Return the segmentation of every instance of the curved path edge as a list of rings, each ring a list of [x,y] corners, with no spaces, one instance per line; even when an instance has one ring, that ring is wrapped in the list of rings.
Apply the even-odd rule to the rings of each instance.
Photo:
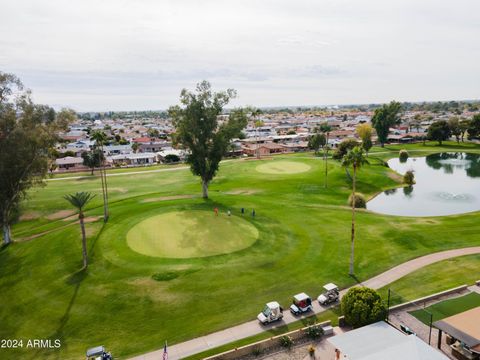
[[[283,320],[279,323],[266,326],[261,325],[257,320],[250,321],[239,325],[173,345],[168,347],[169,360],[174,360],[179,359],[202,352],[209,349],[214,348],[248,337],[291,323],[312,315],[312,313],[302,317],[294,317],[290,312],[286,311]],[[431,264],[448,259],[466,255],[480,254],[480,246],[442,251],[419,257],[403,263],[384,272],[355,286],[360,285],[376,289],[383,287],[413,272]],[[131,360],[155,360],[162,359],[163,353],[163,344],[158,344],[161,349],[131,358]],[[313,313],[317,314],[327,310],[329,308],[320,306],[316,300],[313,304]],[[340,295],[343,296],[349,288],[340,291]]]

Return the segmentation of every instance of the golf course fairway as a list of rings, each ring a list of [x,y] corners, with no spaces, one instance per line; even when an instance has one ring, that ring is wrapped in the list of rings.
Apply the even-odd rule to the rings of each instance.
[[[261,173],[272,174],[290,174],[301,173],[309,171],[311,168],[310,166],[304,163],[299,162],[287,161],[274,161],[259,165],[258,165],[255,170]]]
[[[107,170],[109,194],[109,220],[104,224],[101,180],[98,175],[62,179],[66,174],[53,175],[43,187],[33,187],[21,207],[21,219],[12,227],[14,243],[0,249],[0,292],[4,294],[0,308],[0,339],[61,339],[62,345],[60,349],[43,349],[13,348],[0,350],[1,360],[66,360],[83,358],[87,348],[104,345],[120,360],[162,348],[165,341],[172,345],[253,320],[267,302],[274,300],[287,307],[293,294],[304,292],[317,297],[325,283],[333,282],[343,289],[358,282],[348,274],[351,239],[352,214],[347,202],[352,190],[352,182],[341,163],[332,159],[327,162],[312,153],[277,155],[274,159],[247,160],[239,159],[222,162],[218,173],[209,185],[209,199],[201,199],[201,181],[185,166],[173,169],[119,173],[122,169]],[[361,282],[406,261],[435,252],[479,245],[479,212],[456,215],[420,218],[384,215],[371,212],[368,208],[356,212],[355,275]],[[442,152],[480,153],[480,144],[428,143],[372,147],[368,163],[357,172],[356,189],[368,199],[385,190],[402,186],[401,177],[385,166],[385,160],[398,157],[399,150],[406,149],[413,157]],[[388,286],[405,301],[475,280],[480,256],[437,264]],[[89,259],[88,269],[82,271],[82,240],[78,217],[63,196],[81,191],[90,192],[96,196],[85,209],[87,243]],[[328,186],[325,186],[325,165],[328,169]]]
[[[206,211],[195,210],[191,211],[180,211],[170,212],[148,218],[135,225],[127,234],[127,243],[131,249],[141,254],[154,257],[177,258],[184,258],[203,257],[229,253],[244,249],[250,246],[257,240],[259,233],[255,226],[238,216],[229,216],[224,213],[220,213],[216,217],[213,211]]]

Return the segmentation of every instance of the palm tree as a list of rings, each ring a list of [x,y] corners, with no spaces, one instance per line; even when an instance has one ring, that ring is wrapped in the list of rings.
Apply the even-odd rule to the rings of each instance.
[[[132,144],[131,147],[134,152],[134,153],[138,153],[137,152],[139,148],[139,144],[135,142],[135,143]]]
[[[257,120],[255,119],[263,113],[261,109],[255,108],[254,107],[251,111],[251,115],[254,121],[254,123],[256,134],[256,155],[257,159],[260,159],[259,145],[258,143],[259,139],[258,132],[258,127],[263,126],[263,122],[261,120]]]
[[[328,142],[324,147],[324,153],[325,169],[325,173],[324,186],[326,189],[328,185],[327,181],[328,177],[328,152],[330,149],[329,144],[328,146]]]
[[[324,147],[324,151],[325,171],[325,181],[324,185],[326,189],[327,187],[328,167],[328,151],[330,150],[329,143],[329,134],[331,130],[332,129],[330,125],[329,126],[327,121],[325,123],[321,125],[319,130],[325,134],[326,138],[326,142]]]
[[[83,269],[86,269],[88,265],[86,237],[84,219],[84,209],[88,202],[96,196],[88,192],[77,192],[77,193],[63,196],[73,206],[78,209],[78,213],[79,221],[81,229],[82,237],[82,243],[83,265]]]
[[[352,209],[352,215],[351,238],[351,246],[350,265],[349,274],[352,275],[354,274],[354,251],[355,229],[355,213],[356,193],[355,195],[356,187],[356,178],[357,170],[361,168],[365,164],[369,163],[364,155],[363,150],[360,146],[356,146],[345,155],[342,160],[342,165],[346,168],[353,166],[352,191],[352,199],[351,203]]]
[[[96,131],[90,136],[96,142],[96,146],[100,147],[102,153],[100,174],[102,186],[102,191],[104,206],[104,222],[108,221],[109,214],[108,207],[108,191],[106,174],[105,167],[104,145],[107,139],[106,134],[101,131]]]

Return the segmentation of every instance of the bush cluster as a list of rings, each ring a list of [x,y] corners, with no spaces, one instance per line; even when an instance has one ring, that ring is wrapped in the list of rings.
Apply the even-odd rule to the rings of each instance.
[[[165,272],[156,273],[152,275],[152,279],[158,281],[169,281],[179,277],[179,272],[167,271]]]
[[[366,287],[353,287],[342,297],[341,304],[341,309],[347,323],[355,328],[377,322],[385,319],[386,313],[386,309],[383,303],[382,303],[380,295],[374,290]]]
[[[355,196],[355,208],[366,208],[366,200],[364,196],[362,194],[356,193]],[[348,199],[348,202],[349,206],[352,206],[353,198],[351,194]]]
[[[281,346],[286,348],[290,348],[292,347],[294,343],[292,338],[290,336],[284,335],[286,336],[283,336],[279,339],[280,343]]]
[[[403,179],[404,183],[408,185],[412,185],[415,184],[414,173],[412,170],[409,170],[404,174]]]
[[[306,335],[312,339],[316,339],[322,336],[324,332],[323,333],[323,328],[319,325],[312,325],[306,329]]]
[[[407,150],[403,149],[401,150],[400,150],[399,154],[399,158],[400,162],[406,162],[409,156],[409,154]]]

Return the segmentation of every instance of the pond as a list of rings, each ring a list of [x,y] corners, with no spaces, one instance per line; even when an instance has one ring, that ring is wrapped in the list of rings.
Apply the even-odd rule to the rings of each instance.
[[[403,175],[408,170],[414,170],[416,184],[409,187],[388,190],[380,194],[367,203],[367,209],[379,213],[403,216],[440,216],[465,213],[480,210],[480,155],[457,152],[431,154],[425,157],[410,158],[403,162],[396,158],[388,161],[390,168]]]

